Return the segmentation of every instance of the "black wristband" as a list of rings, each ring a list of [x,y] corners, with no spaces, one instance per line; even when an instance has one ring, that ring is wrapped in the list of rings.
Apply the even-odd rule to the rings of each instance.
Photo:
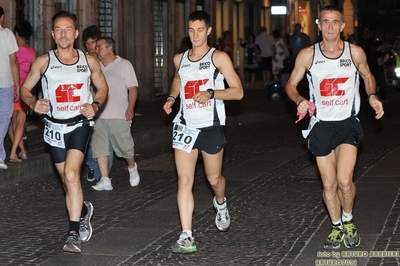
[[[207,93],[208,91],[210,95],[210,99],[213,99],[214,97],[214,90],[212,89],[207,89]]]
[[[101,111],[102,106],[99,102],[95,101],[91,103],[97,105],[99,111],[100,109]]]
[[[369,94],[367,98],[368,100],[369,101],[372,96],[373,96],[377,97],[376,93],[372,93],[370,94]]]
[[[170,99],[174,100],[172,101],[175,102],[176,98],[174,96],[170,95],[169,95],[166,100],[168,101]]]

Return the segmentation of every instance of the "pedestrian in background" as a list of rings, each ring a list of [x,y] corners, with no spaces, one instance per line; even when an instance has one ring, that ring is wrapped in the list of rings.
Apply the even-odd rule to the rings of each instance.
[[[302,32],[302,27],[300,23],[296,23],[298,24],[295,24],[293,33],[290,38],[290,48],[292,52],[292,58],[296,58],[301,49],[302,49],[311,45],[310,40],[310,38],[306,33]]]
[[[96,51],[96,45],[97,41],[101,38],[102,34],[99,28],[95,25],[91,25],[83,30],[82,37],[86,51],[86,53],[91,55],[97,58]],[[86,174],[86,179],[90,182],[95,181],[97,182],[101,177],[100,171],[97,163],[94,157],[90,143],[86,155],[85,162],[88,167]],[[111,145],[110,144],[109,153],[109,161],[108,168],[110,172],[113,165],[113,155],[114,153]],[[96,88],[91,83],[91,90],[94,97],[96,93]]]
[[[262,59],[259,65],[260,70],[262,71],[262,75],[264,83],[264,86],[268,86],[271,82],[272,68],[272,64],[274,47],[274,43],[275,43],[273,38],[271,35],[267,34],[267,28],[264,26],[261,27],[261,32],[256,38],[256,39],[255,43],[260,47],[261,51],[261,57]]]
[[[218,46],[218,50],[226,52],[232,61],[233,61],[234,43],[232,39],[232,33],[229,31],[224,31],[223,33],[223,37],[219,39]]]
[[[97,41],[96,48],[96,53],[101,65],[101,68],[109,85],[109,95],[107,101],[98,117],[92,134],[91,147],[93,151],[93,155],[98,164],[101,175],[101,179],[91,188],[97,191],[111,190],[113,189],[109,175],[109,171],[108,167],[109,159],[114,154],[109,154],[109,149],[110,143],[117,157],[124,158],[128,165],[129,179],[131,187],[138,186],[140,179],[137,164],[134,159],[134,143],[131,132],[131,127],[134,116],[134,110],[138,93],[138,83],[134,69],[131,62],[115,54],[115,41],[110,37],[102,37]]]
[[[14,109],[8,135],[12,143],[10,158],[10,162],[21,162],[21,159],[27,159],[27,152],[23,141],[23,137],[25,133],[25,126],[27,114],[29,107],[22,101],[20,99],[18,90],[16,90],[16,96],[14,100]],[[24,20],[16,24],[14,31],[15,37],[17,41],[18,49],[17,57],[19,65],[20,75],[20,83],[22,85],[30,69],[32,63],[36,58],[36,52],[35,48],[29,45],[28,42],[29,37],[33,34],[33,29],[30,22],[26,20]],[[17,149],[19,147],[20,151],[17,155]]]
[[[102,35],[102,34],[99,28],[95,25],[91,25],[84,29],[82,35],[82,39],[85,47],[86,53],[91,55],[97,57],[96,52],[96,45],[97,41]]]
[[[278,81],[278,76],[284,67],[284,61],[289,55],[289,51],[287,47],[287,45],[284,40],[281,36],[281,32],[277,29],[273,31],[274,42],[275,40],[274,49],[273,60],[272,64],[273,68],[272,72],[275,81]]]
[[[34,62],[28,75],[21,89],[22,100],[37,113],[45,115],[44,141],[49,144],[50,152],[56,168],[62,179],[66,196],[66,203],[69,219],[69,227],[67,239],[63,247],[64,252],[81,253],[81,242],[88,242],[92,235],[92,228],[90,221],[93,214],[93,206],[89,201],[84,201],[82,188],[80,180],[80,173],[87,146],[94,122],[93,118],[105,101],[108,93],[108,87],[97,58],[86,54],[82,51],[74,48],[74,43],[79,34],[76,15],[65,11],[61,11],[52,16],[52,29],[51,34],[56,44],[56,49],[38,57]],[[42,84],[43,98],[38,100],[30,92],[41,78]],[[94,102],[90,89],[91,80],[95,86],[97,91]]]
[[[346,41],[352,44],[358,45],[357,44],[357,39],[355,35],[356,34],[351,34],[347,37]]]
[[[248,88],[254,88],[255,84],[256,76],[259,66],[259,62],[257,62],[257,58],[261,58],[260,53],[261,55],[261,50],[259,46],[255,43],[255,35],[253,34],[249,34],[246,39],[246,42],[243,42],[243,39],[240,39],[240,44],[244,49],[244,66],[245,80],[249,83],[245,85]]]
[[[243,89],[239,78],[228,55],[207,45],[207,40],[212,30],[210,17],[205,11],[194,11],[188,18],[189,35],[192,43],[192,48],[184,53],[177,54],[174,58],[174,63],[176,70],[169,96],[162,109],[168,114],[172,113],[172,106],[179,95],[181,100],[180,109],[173,121],[173,145],[178,178],[178,186],[177,201],[182,231],[177,241],[172,247],[172,253],[185,253],[196,252],[197,248],[192,233],[192,222],[194,207],[193,187],[196,164],[200,151],[203,159],[206,176],[215,195],[212,202],[217,213],[215,223],[218,230],[227,231],[230,226],[230,219],[225,194],[226,182],[222,174],[222,167],[224,148],[226,141],[223,128],[225,124],[225,113],[224,100],[240,100],[243,96]],[[225,89],[223,79],[225,78],[230,87]]]
[[[354,168],[357,160],[357,148],[363,137],[363,130],[357,116],[360,109],[359,74],[364,79],[369,103],[376,113],[375,119],[381,118],[384,113],[382,104],[376,96],[376,86],[374,78],[369,69],[366,55],[361,47],[354,45],[342,40],[340,36],[345,26],[343,11],[334,5],[328,5],[320,10],[318,27],[322,34],[322,41],[300,51],[295,62],[295,67],[286,86],[286,91],[289,98],[296,103],[299,116],[308,113],[312,115],[309,126],[308,147],[315,157],[323,185],[323,199],[328,211],[332,224],[331,230],[323,248],[332,249],[339,249],[342,241],[347,248],[354,248],[359,246],[361,239],[354,222],[352,213],[356,194],[356,189],[353,179]],[[306,100],[298,92],[296,87],[307,71],[310,89],[310,100]]]
[[[9,29],[3,28],[5,16],[4,14],[4,10],[0,5],[0,169],[6,169],[9,167],[5,164],[6,152],[4,146],[4,140],[8,130],[13,111],[14,94],[18,94],[20,87],[20,81],[19,66],[17,57],[18,47],[16,39],[13,33]]]
[[[383,43],[378,40],[374,42],[372,50],[371,57],[369,65],[372,73],[373,74],[376,81],[377,88],[378,94],[380,98],[381,101],[387,101],[386,78],[386,73],[385,64],[389,59],[389,54],[385,53]]]

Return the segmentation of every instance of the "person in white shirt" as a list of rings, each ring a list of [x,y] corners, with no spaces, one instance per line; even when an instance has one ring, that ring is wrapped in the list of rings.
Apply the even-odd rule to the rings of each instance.
[[[101,67],[109,86],[109,95],[106,104],[96,120],[91,141],[91,147],[93,152],[93,156],[97,161],[101,175],[101,179],[91,188],[97,191],[112,190],[112,186],[108,168],[109,158],[113,154],[109,154],[109,146],[111,145],[117,157],[124,158],[128,165],[129,181],[132,187],[138,186],[140,179],[137,163],[134,158],[134,143],[131,132],[132,119],[134,118],[134,110],[138,93],[138,83],[134,68],[129,61],[115,54],[115,41],[110,37],[101,37],[96,44],[96,54],[101,63]]]
[[[264,84],[266,86],[267,86],[273,81],[271,80],[272,74],[272,62],[273,58],[274,46],[275,42],[273,36],[267,34],[267,28],[264,26],[261,27],[261,32],[256,38],[255,43],[260,47],[261,51],[261,55],[262,61],[261,61],[259,66],[262,73]]]
[[[19,91],[20,89],[20,81],[19,66],[17,57],[18,47],[16,39],[12,31],[3,27],[5,17],[4,10],[0,5],[0,169],[8,169],[8,167],[5,163],[6,153],[4,146],[4,139],[7,133],[13,112],[14,90]]]

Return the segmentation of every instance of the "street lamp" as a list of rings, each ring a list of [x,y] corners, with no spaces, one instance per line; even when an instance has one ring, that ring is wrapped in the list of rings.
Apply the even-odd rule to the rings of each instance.
[[[285,6],[271,6],[271,15],[286,15],[287,13],[287,7]]]

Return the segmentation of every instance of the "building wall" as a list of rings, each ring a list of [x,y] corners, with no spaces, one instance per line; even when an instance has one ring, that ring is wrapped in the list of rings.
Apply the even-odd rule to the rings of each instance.
[[[251,32],[257,35],[260,31],[260,27],[265,25],[270,33],[276,28],[280,28],[282,35],[292,32],[294,23],[299,22],[299,3],[305,4],[307,12],[307,27],[306,32],[313,41],[318,35],[318,29],[315,20],[318,16],[320,5],[333,4],[334,1],[322,0],[290,0],[286,1],[276,0],[203,0],[203,6],[199,5],[197,0],[163,0],[166,9],[163,24],[166,28],[166,37],[163,52],[163,62],[165,66],[163,70],[163,88],[155,88],[154,83],[154,0],[113,0],[113,16],[112,20],[113,28],[112,36],[116,41],[118,54],[133,63],[139,82],[139,100],[151,100],[158,96],[168,93],[175,70],[173,63],[173,58],[176,53],[181,51],[181,40],[188,35],[187,30],[187,18],[190,13],[200,7],[211,15],[213,31],[209,38],[209,44],[215,47],[217,43],[217,38],[221,36],[223,31],[228,30],[232,32],[235,45],[234,65],[243,78],[243,50],[239,47],[240,38],[245,38],[245,34]],[[51,18],[56,10],[56,0],[29,0],[27,5],[25,14],[34,26],[34,36],[31,41],[40,55],[55,47],[51,35]],[[97,24],[98,14],[98,0],[69,0],[68,8],[78,15],[80,35],[76,42],[76,46],[83,49],[82,34],[83,29],[90,25]],[[351,34],[355,31],[354,11],[358,0],[339,0],[339,4],[346,9],[346,25],[345,34]],[[6,11],[5,27],[12,29],[16,22],[16,12],[15,1],[5,0],[0,0],[0,4]],[[281,3],[288,3],[288,15],[279,17],[271,17],[270,12],[271,5],[281,5]]]

